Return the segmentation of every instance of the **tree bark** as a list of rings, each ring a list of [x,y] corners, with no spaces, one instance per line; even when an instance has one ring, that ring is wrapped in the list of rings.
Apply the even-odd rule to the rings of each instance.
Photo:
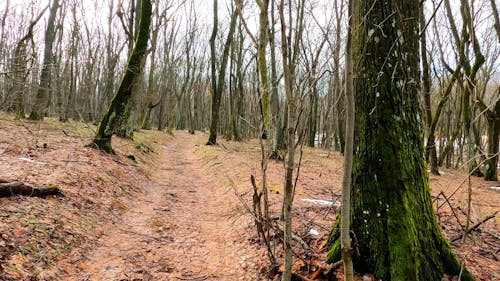
[[[344,268],[345,281],[351,281],[354,279],[353,270],[353,251],[352,242],[350,236],[350,224],[351,218],[350,216],[351,200],[352,171],[353,159],[354,134],[355,118],[355,101],[354,96],[353,73],[352,38],[355,33],[355,29],[358,25],[357,18],[353,18],[353,11],[358,5],[357,0],[350,0],[348,10],[348,30],[346,46],[346,57],[345,62],[346,74],[345,79],[346,101],[346,130],[345,141],[344,166],[343,182],[342,186],[341,233],[341,244],[342,260]]]
[[[274,16],[275,6],[275,1],[270,1],[271,9],[271,25],[269,29],[270,60],[271,68],[271,90],[270,92],[271,96],[270,103],[274,130],[275,144],[274,150],[277,153],[273,155],[274,152],[270,152],[270,156],[276,156],[272,158],[280,158],[278,151],[286,149],[286,143],[283,123],[283,119],[280,115],[280,106],[278,90],[278,76],[277,71],[276,52],[275,35],[276,33],[274,28],[276,21]],[[283,110],[283,112],[286,116],[286,110]]]
[[[432,121],[432,113],[430,93],[431,83],[429,69],[429,64],[427,58],[427,45],[426,32],[425,28],[427,23],[425,19],[424,8],[424,1],[420,6],[419,12],[420,38],[420,52],[422,67],[422,84],[421,91],[423,96],[424,104],[424,108],[425,124],[427,129],[427,133],[429,133]],[[435,175],[439,175],[436,147],[434,140],[426,145],[426,160],[429,164],[431,173]],[[435,138],[429,136],[427,140],[432,140]]]
[[[35,104],[33,104],[29,119],[34,120],[43,120],[46,113],[46,108],[48,96],[50,85],[50,78],[53,59],[53,54],[52,50],[55,37],[55,20],[58,8],[59,8],[59,0],[53,0],[45,33],[44,57],[43,62],[42,69],[40,77],[39,87],[36,95]]]
[[[157,23],[152,33],[151,40],[151,44],[150,51],[151,49],[148,83],[145,100],[146,100],[146,108],[145,108],[141,123],[141,129],[151,129],[151,125],[150,122],[152,110],[159,104],[159,102],[155,103],[153,102],[155,81],[156,58],[157,42],[159,31],[163,21],[163,17],[160,16],[158,12],[158,8],[154,11],[156,12],[155,16],[157,17]]]
[[[288,114],[286,128],[288,143],[288,153],[286,162],[283,206],[284,232],[283,246],[284,250],[284,269],[282,277],[282,281],[290,281],[292,274],[292,264],[293,260],[292,253],[292,210],[294,191],[293,176],[296,142],[296,133],[295,131],[297,119],[296,107],[297,99],[294,91],[295,71],[300,51],[299,48],[302,37],[304,25],[304,12],[305,1],[298,1],[297,3],[295,27],[291,21],[292,13],[291,8],[292,2],[288,0],[289,32],[287,35],[287,25],[284,13],[284,0],[281,0],[279,6],[279,14],[281,26],[281,49],[284,77],[285,91],[287,102],[287,110]],[[291,38],[293,34],[293,42]]]
[[[225,74],[229,55],[230,47],[232,42],[236,24],[237,12],[237,8],[234,8],[231,17],[229,31],[225,42],[218,77],[216,71],[216,58],[215,41],[218,29],[217,4],[217,0],[214,0],[214,26],[210,40],[211,58],[212,101],[211,122],[210,127],[209,138],[206,145],[215,145],[216,143],[219,119],[219,112],[222,94],[225,86]]]
[[[142,59],[146,54],[148,41],[150,34],[150,26],[152,10],[151,4],[151,0],[141,0],[142,4],[138,35],[127,64],[126,70],[117,93],[113,99],[109,108],[99,125],[97,133],[91,145],[101,150],[111,153],[113,152],[111,141],[112,135],[116,133],[120,126],[120,124],[123,119],[127,104],[132,95],[132,88],[139,76],[142,70]]]
[[[487,157],[485,165],[484,179],[488,181],[498,181],[497,171],[498,169],[499,149],[500,119],[500,98],[497,99],[491,111],[480,97],[476,97],[477,103],[479,107],[485,116],[487,121]],[[500,86],[497,90],[497,98],[500,94]]]
[[[444,274],[458,275],[462,267],[442,233],[433,210],[424,158],[423,143],[419,113],[419,60],[418,39],[419,0],[404,1],[385,0],[374,2],[361,0],[353,15],[360,20],[353,42],[354,85],[356,100],[356,128],[353,166],[351,214],[352,222],[351,227],[358,243],[359,256],[354,261],[354,269],[361,273],[373,273],[378,280],[439,281]],[[328,256],[330,263],[340,260],[341,248],[339,231],[335,227],[329,238],[331,247]],[[465,269],[461,280],[474,280]]]

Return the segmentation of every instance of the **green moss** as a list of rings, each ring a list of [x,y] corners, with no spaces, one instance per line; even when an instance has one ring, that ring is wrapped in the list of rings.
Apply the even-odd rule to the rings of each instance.
[[[366,23],[375,22],[385,22],[371,35],[380,36],[382,31],[387,39],[377,42],[366,40],[371,28],[370,24],[362,25],[355,38],[353,49],[355,70],[356,114],[356,135],[353,174],[351,213],[351,228],[357,237],[360,256],[354,260],[355,271],[362,273],[373,273],[377,279],[388,281],[440,281],[444,274],[455,274],[460,265],[442,234],[433,211],[423,150],[422,126],[419,116],[419,82],[418,31],[418,1],[405,1],[398,9],[401,13],[392,13],[396,8],[393,1],[383,0],[375,2],[361,1],[355,14],[360,18],[366,18]],[[330,235],[328,261],[334,261],[340,257],[340,238],[336,231],[336,226]],[[388,14],[394,14],[393,18],[386,19]]]
[[[341,260],[341,246],[340,239],[336,239],[330,249],[327,254],[327,262],[330,263],[334,263],[340,260]]]
[[[123,120],[127,121],[129,112],[127,106],[132,95],[132,88],[138,79],[143,67],[142,60],[146,54],[150,31],[151,16],[152,12],[151,0],[141,0],[141,14],[139,26],[139,32],[132,51],[128,60],[126,71],[121,81],[120,85],[116,94],[111,102],[110,106],[99,125],[98,130],[93,142],[97,148],[110,153],[112,152],[111,143],[111,135],[118,133]],[[130,132],[125,131],[125,137]]]

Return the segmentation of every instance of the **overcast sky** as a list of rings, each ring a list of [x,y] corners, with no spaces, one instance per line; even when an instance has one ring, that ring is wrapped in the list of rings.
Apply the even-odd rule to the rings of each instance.
[[[109,14],[109,1],[114,1],[113,22],[113,29],[115,34],[123,34],[123,30],[116,14],[116,7],[119,2],[123,2],[124,9],[128,6],[128,0],[60,0],[66,3],[79,3],[78,15],[80,27],[85,22],[90,30],[100,29],[107,33],[107,18]],[[161,5],[184,2],[182,6],[175,4],[173,8],[169,10],[169,20],[175,20],[181,24],[181,30],[186,28],[186,20],[189,14],[190,6],[193,5],[198,19],[200,32],[198,40],[207,47],[209,38],[213,23],[213,1],[207,0],[160,0]],[[41,9],[49,4],[49,0],[10,0],[10,13],[16,16],[7,18],[7,30],[11,38],[20,38],[19,24],[26,27],[33,14],[37,15]],[[485,40],[494,40],[493,24],[492,20],[485,20],[491,13],[490,0],[474,0],[474,11],[476,19],[476,28],[478,37]],[[333,6],[335,1],[329,0],[308,0],[313,9],[306,12],[313,14],[323,27],[327,22],[333,15]],[[456,62],[449,45],[449,35],[446,30],[448,25],[445,15],[443,6],[436,14],[436,18],[440,32],[440,38],[448,51],[448,62],[452,65]],[[257,31],[258,10],[254,0],[245,0],[244,15],[251,31],[256,35]],[[221,34],[226,31],[229,18],[229,12],[231,0],[219,0],[219,19],[221,26]],[[35,29],[35,40],[40,43],[43,39],[45,24],[48,14],[48,10]],[[311,37],[321,37],[321,30],[312,20],[306,34]],[[70,33],[72,17],[69,8],[64,12],[65,18],[64,28],[66,35]],[[457,24],[460,28],[461,20],[459,9],[459,0],[450,0],[454,11]],[[426,0],[426,12],[428,20],[434,9],[433,0]],[[499,44],[494,44],[488,49],[484,48],[483,52],[488,52],[499,55]],[[428,36],[429,42],[435,41],[431,24],[428,28]],[[7,0],[0,0],[0,16],[4,12]]]

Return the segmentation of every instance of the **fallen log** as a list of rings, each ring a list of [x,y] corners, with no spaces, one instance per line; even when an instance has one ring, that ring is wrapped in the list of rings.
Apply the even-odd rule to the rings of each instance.
[[[0,181],[0,197],[8,197],[20,195],[26,196],[37,197],[44,197],[52,195],[59,196],[64,196],[60,188],[52,186],[46,187],[34,187],[25,183],[17,181],[10,182],[4,181]]]

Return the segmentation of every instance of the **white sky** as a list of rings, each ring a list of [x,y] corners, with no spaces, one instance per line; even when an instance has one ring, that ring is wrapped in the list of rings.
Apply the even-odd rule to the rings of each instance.
[[[181,31],[186,29],[186,21],[190,5],[194,5],[198,18],[200,33],[198,41],[207,48],[213,22],[213,1],[209,0],[152,0],[156,2],[163,4],[185,2],[181,8],[177,3],[169,12],[168,17],[171,19],[175,10],[175,20],[181,25]],[[71,4],[76,2],[79,6],[78,15],[80,28],[84,29],[84,21],[92,31],[93,39],[97,39],[98,33],[94,31],[101,28],[103,37],[107,32],[107,19],[109,11],[108,6],[111,1],[115,4],[114,13],[116,13],[116,4],[123,1],[125,10],[128,5],[128,0],[60,0],[62,2]],[[20,38],[19,24],[25,29],[32,15],[37,15],[41,9],[49,4],[49,0],[10,0],[10,13],[16,15],[7,19],[7,30],[10,38]],[[492,21],[484,19],[491,14],[489,0],[472,0],[476,19],[476,26],[478,37],[487,40],[493,40],[495,35],[492,31]],[[320,22],[323,27],[333,15],[333,0],[308,0],[314,8],[311,12]],[[246,0],[243,12],[252,33],[257,37],[257,29],[258,11],[254,0]],[[232,0],[219,0],[219,11],[220,33],[225,33],[229,19],[229,8]],[[49,11],[46,11],[42,20],[35,28],[35,40],[40,47]],[[450,40],[448,34],[444,32],[439,35],[448,50],[448,62],[452,65],[456,62],[449,44]],[[68,7],[64,13],[65,17],[64,29],[65,36],[69,36],[72,24],[71,12]],[[118,35],[124,40],[123,30],[117,16],[113,14],[113,32]],[[321,37],[321,31],[313,21],[306,33],[316,39]],[[461,23],[459,11],[459,0],[449,0],[453,7],[458,28],[460,29]],[[441,28],[448,25],[444,12],[444,6],[435,14]],[[499,44],[495,44],[489,49],[483,47],[483,52],[497,55],[500,51]],[[433,11],[432,1],[439,2],[438,0],[426,0],[426,12],[428,20]],[[435,40],[431,23],[428,28],[428,36],[429,42]],[[0,0],[0,16],[3,14],[7,0]],[[496,65],[500,68],[500,62],[496,61]]]

